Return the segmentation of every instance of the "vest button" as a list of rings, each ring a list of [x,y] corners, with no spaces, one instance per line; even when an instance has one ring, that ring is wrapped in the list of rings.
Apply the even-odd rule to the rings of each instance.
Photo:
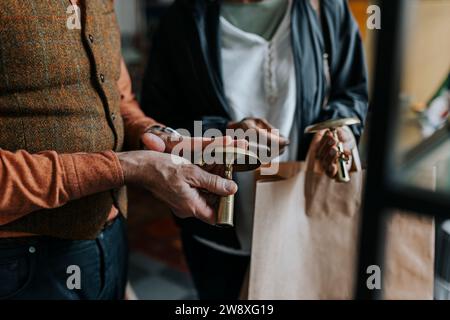
[[[111,113],[111,118],[114,122],[116,119],[116,115],[113,111],[113,113]]]
[[[105,81],[105,76],[102,74],[100,74],[100,79],[103,84]]]
[[[36,252],[36,248],[34,246],[30,246],[29,249],[29,253],[33,253],[32,254]]]
[[[94,43],[94,38],[92,34],[89,34],[88,37],[90,42],[93,43]]]

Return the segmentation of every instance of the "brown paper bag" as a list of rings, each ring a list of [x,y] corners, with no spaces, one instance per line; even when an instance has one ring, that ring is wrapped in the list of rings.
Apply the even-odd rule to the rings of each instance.
[[[353,299],[356,282],[358,235],[364,172],[351,172],[351,183],[338,183],[324,175],[307,169],[305,163],[280,163],[280,171],[275,180],[259,181],[256,189],[253,239],[248,294],[249,299]],[[385,265],[381,272],[384,280],[382,284],[383,296],[387,299],[433,299],[434,249],[434,225],[432,219],[397,213],[394,213],[387,224],[387,244]]]

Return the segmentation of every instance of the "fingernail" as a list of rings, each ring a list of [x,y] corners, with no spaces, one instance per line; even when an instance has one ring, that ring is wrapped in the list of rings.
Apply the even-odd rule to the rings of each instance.
[[[335,144],[335,141],[331,139],[328,141],[329,146],[330,145],[331,146]]]
[[[236,183],[230,180],[226,180],[225,183],[225,190],[228,192],[233,193],[237,192],[237,190],[238,188]]]

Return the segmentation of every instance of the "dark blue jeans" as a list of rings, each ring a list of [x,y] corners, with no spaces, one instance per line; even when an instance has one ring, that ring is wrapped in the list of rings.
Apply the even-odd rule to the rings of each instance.
[[[124,295],[127,277],[128,251],[124,219],[120,216],[95,239],[78,241],[64,240],[47,237],[42,237],[14,239],[0,239],[0,299],[29,300],[56,299],[100,299],[104,300],[117,299],[123,299]]]

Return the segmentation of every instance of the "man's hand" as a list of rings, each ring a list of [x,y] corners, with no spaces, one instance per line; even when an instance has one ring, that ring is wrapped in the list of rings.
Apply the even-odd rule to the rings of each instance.
[[[328,130],[324,130],[316,134],[312,143],[313,145],[318,144],[316,147],[316,154],[315,152],[316,159],[320,161],[321,166],[324,171],[329,177],[334,178],[338,171],[338,165],[337,163],[339,155],[337,145],[338,141],[335,140],[332,133]],[[339,141],[343,143],[345,155],[351,159],[352,149],[356,146],[356,142],[352,132],[348,127],[337,128],[337,132],[339,139]],[[351,161],[349,161],[348,167],[349,171],[351,166]]]
[[[214,138],[194,137],[181,136],[181,135],[152,131],[151,127],[147,132],[142,135],[141,139],[145,149],[155,151],[167,153],[171,153],[175,155],[184,157],[192,160],[194,154],[199,155],[209,146],[211,151],[213,147],[223,146],[234,146],[238,148],[247,149],[249,144],[244,140],[234,140],[229,136],[222,136]],[[191,154],[186,154],[187,151]],[[201,160],[204,157],[200,157]]]
[[[223,196],[234,194],[237,190],[237,185],[232,181],[213,174],[209,173],[194,165],[185,159],[176,156],[154,151],[135,151],[118,154],[123,170],[126,184],[133,184],[143,186],[148,190],[157,198],[161,200],[168,205],[177,216],[181,218],[194,217],[211,224],[215,223],[215,212],[214,207],[217,197],[211,194]],[[210,194],[200,191],[202,190],[208,191]]]
[[[258,140],[261,136],[261,139],[267,143],[264,147],[268,148],[271,152],[274,150],[270,150],[271,146],[277,145],[279,152],[276,154],[269,154],[272,158],[282,154],[289,143],[288,139],[273,131],[275,129],[267,120],[258,118],[246,118],[238,122],[229,123],[228,128],[234,130],[241,129],[245,131],[248,130],[255,130],[258,135]],[[255,143],[259,144],[261,141],[250,141],[250,148],[255,147],[253,144]],[[260,153],[258,149],[258,155]]]

